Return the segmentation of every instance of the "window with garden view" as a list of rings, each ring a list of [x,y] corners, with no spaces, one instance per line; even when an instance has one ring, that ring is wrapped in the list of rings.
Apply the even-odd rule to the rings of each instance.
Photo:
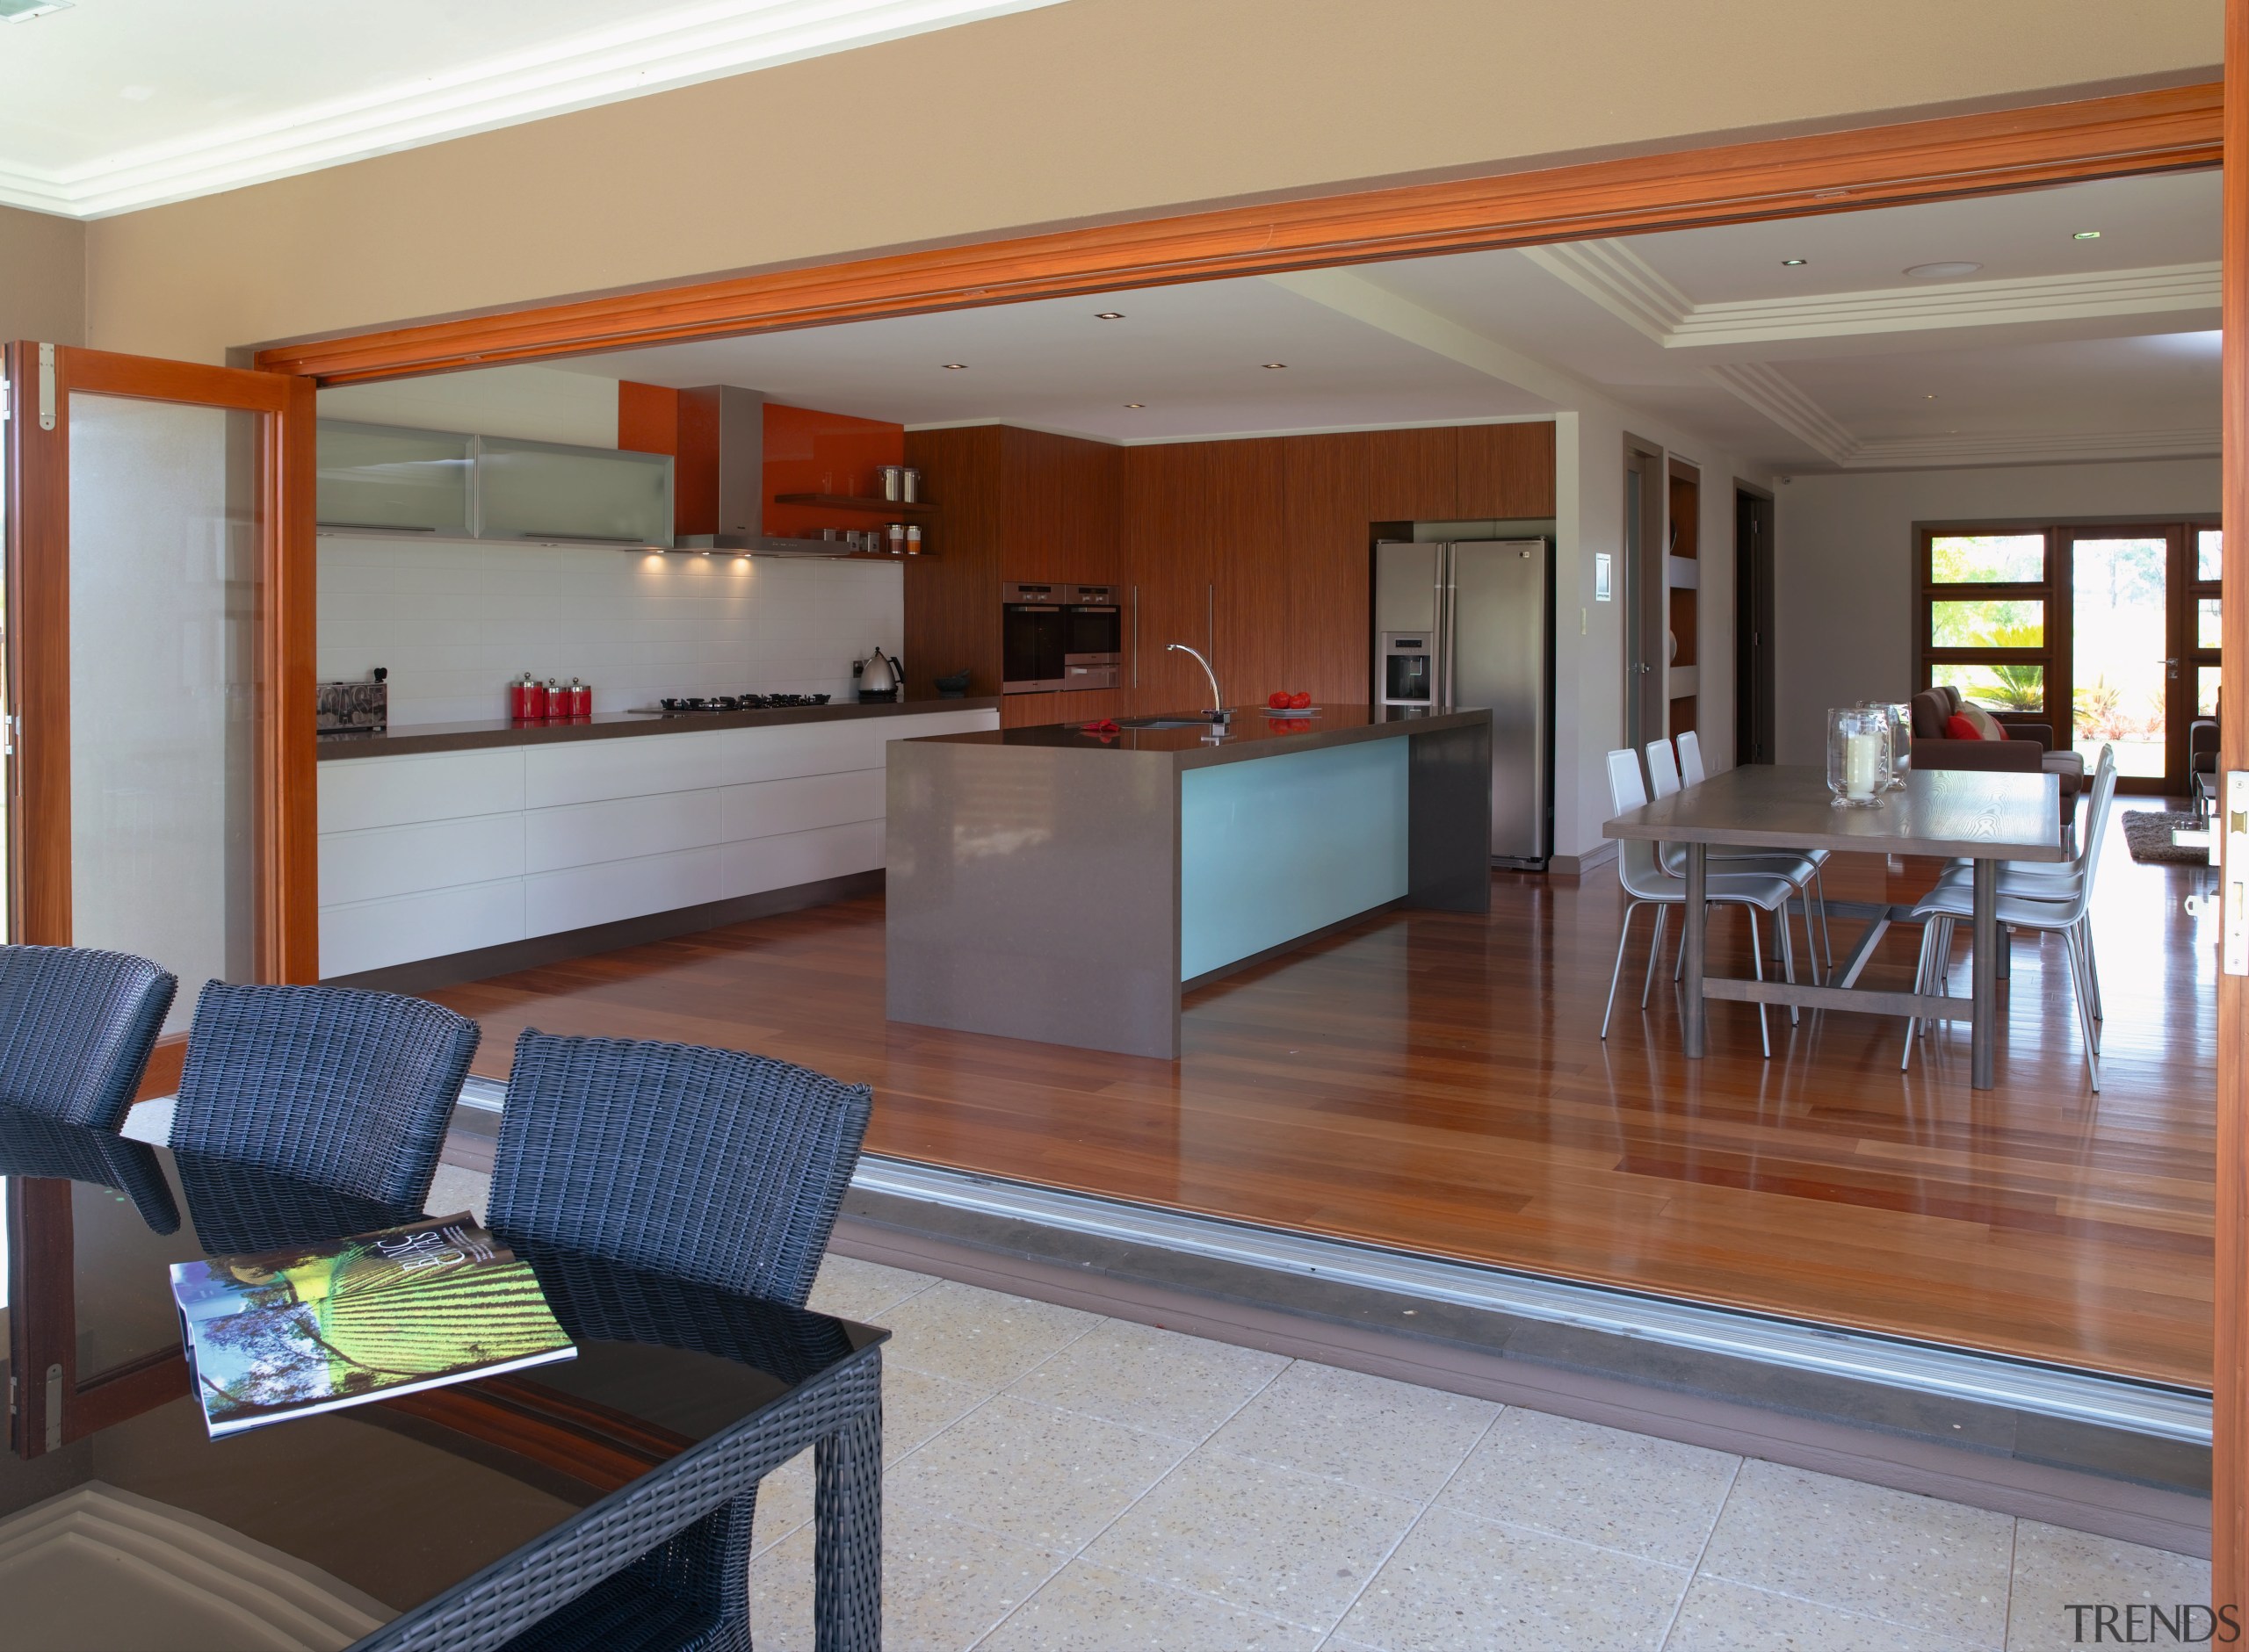
[[[1921,622],[1916,645],[1920,686],[1949,686],[2026,739],[2047,732],[2056,745],[2082,752],[2089,768],[2103,745],[2115,747],[2120,776],[2143,790],[2183,789],[2190,723],[2216,714],[2221,533],[2206,523],[1968,524],[1920,530]]]

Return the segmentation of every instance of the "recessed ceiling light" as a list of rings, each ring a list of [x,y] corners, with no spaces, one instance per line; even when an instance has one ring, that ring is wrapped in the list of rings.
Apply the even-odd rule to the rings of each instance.
[[[1145,408],[1146,404],[1137,402],[1130,402],[1122,405],[1126,408],[1136,409],[1140,409]]]
[[[1269,362],[1262,364],[1266,370],[1284,370],[1288,364],[1277,362]]]
[[[1974,273],[1984,266],[1979,263],[1964,261],[1941,261],[1919,264],[1906,268],[1902,273],[1912,278],[1937,279],[1962,277]]]
[[[1111,311],[1096,313],[1096,318],[1106,321],[1110,320],[1124,319],[1124,313]]]
[[[1928,393],[1924,394],[1924,400],[1933,400],[1938,399],[1937,393]]]
[[[70,8],[75,0],[0,0],[0,20],[11,23],[25,23],[50,13]]]
[[[965,370],[967,364],[954,362],[942,364],[944,370],[951,371]]]
[[[1797,267],[1805,265],[1809,261],[1801,257],[1793,257],[1782,260],[1783,267]]]
[[[2072,239],[2078,241],[2090,241],[2101,239],[2101,232],[2095,230],[2081,230],[2073,233]]]

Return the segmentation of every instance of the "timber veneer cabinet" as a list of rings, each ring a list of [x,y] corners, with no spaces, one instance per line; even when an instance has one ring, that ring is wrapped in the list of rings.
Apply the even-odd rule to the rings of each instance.
[[[973,696],[1001,691],[1000,588],[1007,581],[1102,582],[1126,588],[1123,682],[1116,690],[1016,696],[1002,708],[1007,724],[1052,722],[1197,704],[1208,692],[1191,661],[1162,652],[1167,641],[1185,641],[1212,654],[1228,698],[1246,704],[1280,687],[1306,689],[1322,704],[1363,701],[1368,671],[1370,554],[1378,523],[1547,520],[1556,512],[1555,426],[1544,422],[1120,446],[998,425],[908,433],[907,458],[947,508],[945,558],[906,567],[906,656],[909,694],[929,694],[934,676],[967,668]]]

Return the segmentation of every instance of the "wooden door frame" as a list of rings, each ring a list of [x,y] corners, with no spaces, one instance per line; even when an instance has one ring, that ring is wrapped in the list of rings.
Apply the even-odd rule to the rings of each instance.
[[[255,624],[254,959],[258,979],[280,982],[318,979],[318,878],[315,772],[315,391],[308,379],[62,347],[52,347],[52,392],[42,383],[44,344],[21,341],[7,347],[12,413],[5,426],[12,497],[6,523],[10,703],[19,730],[10,776],[17,818],[10,835],[12,939],[28,944],[73,945],[70,857],[69,530],[69,404],[73,393],[239,410],[256,417],[251,488],[259,601]],[[52,405],[52,429],[42,428],[44,408]]]
[[[2057,183],[2215,167],[2222,157],[2221,85],[2212,83],[2017,109],[1722,145],[1458,180],[1352,191],[834,262],[271,345],[255,352],[256,366],[337,385],[631,348],[1124,289],[2005,193]]]
[[[2212,1601],[2239,1605],[2249,1593],[2249,978],[2220,970],[2217,974]],[[2224,16],[2224,148],[2222,258],[2222,521],[2228,525],[2223,549],[2223,587],[2237,595],[2222,612],[2222,693],[2237,711],[2221,721],[2220,770],[2249,770],[2249,720],[2243,718],[2241,685],[2234,681],[2249,658],[2249,605],[2238,598],[2249,586],[2249,0],[2227,0]],[[2221,898],[2230,905],[2240,898],[2240,886],[2221,879]]]

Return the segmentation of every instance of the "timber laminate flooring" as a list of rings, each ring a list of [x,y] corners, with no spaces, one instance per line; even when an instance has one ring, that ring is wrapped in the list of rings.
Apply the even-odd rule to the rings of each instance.
[[[1761,1060],[1753,1008],[1713,1002],[1708,1059],[1683,1060],[1667,957],[1645,1014],[1636,1005],[1651,916],[1638,924],[1610,1040],[1596,1035],[1623,899],[1610,869],[1571,883],[1497,873],[1490,916],[1392,912],[1190,995],[1177,1064],[885,1022],[881,900],[863,899],[543,967],[430,994],[484,1024],[476,1071],[503,1078],[519,1029],[660,1038],[757,1050],[875,1086],[869,1151],[1052,1186],[2205,1389],[2210,1381],[2215,931],[2179,907],[2209,872],[2136,865],[2111,832],[2094,911],[2107,1008],[2101,1095],[2087,1086],[2059,941],[2016,941],[1994,1091],[1971,1090],[1966,1022],[1925,1040],[1900,1074],[1902,1021],[1844,1014],[1774,1018],[1775,1059]],[[1935,863],[1838,855],[1827,869],[1830,898],[1912,899],[1934,880]],[[1885,939],[1864,984],[1908,984],[1919,931],[1900,927]],[[1748,973],[1739,913],[1713,916],[1712,969]],[[1964,942],[1953,990],[1966,992]]]

